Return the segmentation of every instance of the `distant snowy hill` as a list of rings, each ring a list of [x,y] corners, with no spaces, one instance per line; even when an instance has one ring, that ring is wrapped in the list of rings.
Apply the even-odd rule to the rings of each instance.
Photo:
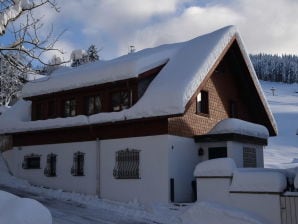
[[[273,137],[269,138],[269,144],[264,151],[265,167],[276,168],[290,168],[298,166],[298,137],[297,133],[298,125],[298,83],[293,84],[289,84],[273,82],[269,82],[261,81],[261,84],[272,111],[276,120],[279,132],[277,137]],[[274,95],[273,97],[272,90],[274,88]]]

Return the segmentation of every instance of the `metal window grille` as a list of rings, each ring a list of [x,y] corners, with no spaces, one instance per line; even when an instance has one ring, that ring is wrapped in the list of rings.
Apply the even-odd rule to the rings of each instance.
[[[25,155],[24,160],[22,164],[22,168],[25,169],[40,169],[40,157],[42,156],[34,154],[31,154],[26,156]]]
[[[47,162],[46,166],[44,170],[44,174],[48,177],[51,177],[56,176],[56,163],[57,155],[52,153],[48,155],[47,156]]]
[[[74,176],[84,176],[84,157],[85,153],[80,152],[76,152],[74,155],[73,160],[73,165],[71,169],[71,174]]]
[[[138,179],[140,178],[139,171],[140,156],[139,155],[140,151],[138,150],[133,149],[129,150],[130,149],[124,149],[126,150],[121,150],[116,152],[116,161],[115,166],[113,170],[113,174],[114,178],[119,179]]]
[[[257,167],[256,150],[255,148],[245,147],[243,149],[243,167]]]

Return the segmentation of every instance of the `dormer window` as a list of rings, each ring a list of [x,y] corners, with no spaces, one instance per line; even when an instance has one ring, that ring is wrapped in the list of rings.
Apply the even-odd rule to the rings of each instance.
[[[65,100],[64,103],[64,114],[63,112],[64,117],[71,117],[76,115],[76,101],[75,99],[71,99],[69,100]]]
[[[101,99],[99,95],[95,96],[90,96],[86,98],[86,110],[88,115],[94,114],[98,113],[102,111],[102,106]]]
[[[121,110],[129,108],[131,105],[131,91],[126,90],[122,90],[122,91],[113,92],[112,94],[111,101],[112,107],[112,111],[121,111]]]
[[[209,107],[208,92],[206,91],[201,91],[197,96],[197,100],[196,104],[197,108],[197,114],[209,114]]]

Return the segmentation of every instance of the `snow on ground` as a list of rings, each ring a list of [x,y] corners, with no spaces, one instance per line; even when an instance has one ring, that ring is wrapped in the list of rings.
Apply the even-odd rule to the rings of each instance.
[[[298,84],[290,84],[271,82],[267,82],[261,81],[261,84],[268,102],[275,118],[277,123],[278,129],[278,136],[269,138],[269,142],[268,146],[264,149],[264,157],[265,167],[274,168],[289,168],[298,167],[298,136],[296,134],[298,127]],[[272,86],[275,89],[273,97],[272,90]]]

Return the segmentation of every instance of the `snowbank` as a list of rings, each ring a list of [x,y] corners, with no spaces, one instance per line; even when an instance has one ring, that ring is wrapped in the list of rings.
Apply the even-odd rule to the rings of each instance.
[[[24,198],[20,198],[16,196],[6,192],[0,190],[0,223],[3,224],[41,224],[52,224],[52,217],[48,209],[38,202],[32,199]]]
[[[232,183],[230,189],[230,191],[241,192],[257,192],[278,193],[282,192],[286,189],[287,185],[287,182],[286,177],[283,173],[279,172],[270,171],[266,171],[266,169],[261,170],[259,169],[255,171],[243,169],[239,169],[235,171],[234,171]]]
[[[200,202],[196,203],[181,216],[182,224],[214,224],[218,223],[225,224],[261,224],[264,223],[255,218],[250,214],[241,210],[227,206],[224,206],[219,204],[207,202]]]
[[[215,159],[209,160],[199,163],[196,167],[194,171],[194,176],[197,177],[219,177],[217,176],[229,177],[233,176],[233,173],[236,168],[236,165],[233,159],[229,158],[218,158],[220,159]]]
[[[249,122],[238,119],[233,118],[229,118],[221,121],[207,134],[218,134],[233,133],[251,136],[261,138],[267,139],[269,137],[269,133],[266,127],[265,126]]]

